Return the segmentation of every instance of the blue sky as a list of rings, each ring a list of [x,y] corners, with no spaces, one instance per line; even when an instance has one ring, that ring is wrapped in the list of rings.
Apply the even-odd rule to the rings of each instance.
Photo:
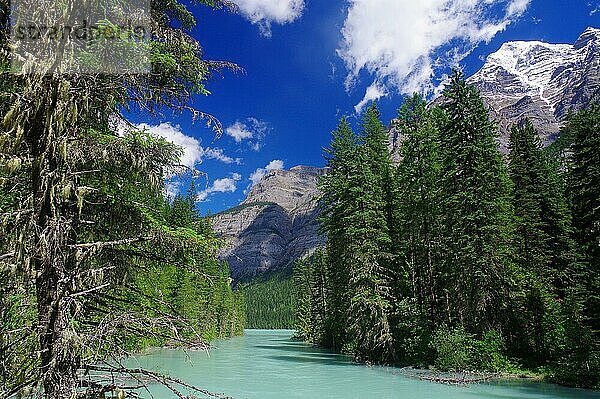
[[[322,148],[328,144],[331,132],[343,114],[358,123],[360,107],[372,99],[377,99],[385,124],[394,117],[405,93],[419,91],[429,96],[435,95],[450,67],[458,64],[469,76],[481,67],[486,56],[509,40],[540,40],[552,43],[573,43],[587,26],[600,27],[600,0],[248,0],[236,0],[240,11],[236,14],[203,7],[190,6],[198,22],[192,34],[201,42],[206,59],[233,61],[244,69],[244,73],[223,72],[208,83],[211,96],[195,98],[194,107],[217,116],[227,132],[217,140],[201,121],[194,123],[188,115],[165,115],[153,118],[142,115],[131,116],[134,122],[146,124],[152,131],[186,147],[184,162],[208,174],[208,181],[201,180],[198,207],[202,213],[215,213],[242,202],[246,189],[268,169],[304,165],[323,166]],[[188,181],[169,183],[170,191],[185,190]]]

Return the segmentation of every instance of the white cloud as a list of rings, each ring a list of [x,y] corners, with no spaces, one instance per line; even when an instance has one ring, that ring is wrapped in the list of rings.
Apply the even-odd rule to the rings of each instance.
[[[365,106],[369,103],[377,100],[390,94],[385,86],[376,81],[371,86],[367,88],[366,93],[364,97],[355,107],[355,111],[357,114],[361,113]]]
[[[180,160],[181,164],[193,169],[196,164],[200,163],[205,159],[213,159],[228,164],[236,163],[240,165],[241,161],[239,158],[232,158],[224,154],[223,149],[218,148],[202,147],[200,141],[193,137],[185,135],[182,131],[180,126],[169,123],[162,123],[158,125],[151,125],[143,123],[136,126],[139,129],[146,130],[151,134],[155,136],[161,137],[170,142],[183,148],[183,154]]]
[[[238,121],[236,121],[233,125],[225,129],[226,134],[234,138],[236,143],[240,143],[242,140],[252,138],[253,134],[246,125]]]
[[[251,22],[258,25],[262,34],[267,37],[271,37],[271,24],[276,23],[281,25],[293,22],[301,16],[305,6],[304,0],[233,0],[238,6],[241,13]]]
[[[263,168],[259,168],[254,171],[250,176],[251,183],[250,187],[258,183],[269,171],[274,170],[282,170],[284,167],[284,162],[281,160],[273,160],[267,165]]]
[[[214,159],[222,162],[227,164],[231,164],[233,163],[237,164],[241,164],[241,158],[233,158],[224,154],[224,150],[220,148],[212,148],[208,147],[202,149],[202,159]]]
[[[165,182],[164,193],[165,197],[172,199],[176,197],[179,192],[180,192],[182,183],[180,180],[176,180],[170,179],[172,180],[168,180]]]
[[[241,179],[241,175],[237,173],[232,173],[230,177],[215,180],[212,185],[198,193],[196,199],[199,203],[207,200],[210,195],[214,193],[234,193],[237,189],[237,184]]]
[[[183,148],[183,154],[180,160],[181,164],[186,166],[192,168],[202,160],[203,150],[200,144],[200,141],[195,138],[185,135],[181,130],[179,125],[173,125],[169,123],[163,123],[154,126],[143,123],[136,126],[142,130],[146,130],[152,135],[164,138],[165,140]]]
[[[387,90],[395,90],[404,94],[419,92],[426,95],[434,93],[441,74],[448,66],[456,66],[480,43],[489,41],[525,12],[531,0],[349,0],[349,10],[342,30],[343,42],[337,52],[345,63],[348,70],[346,85],[348,91],[353,88],[361,71],[366,71],[372,75],[374,80],[366,92],[364,98],[357,106],[360,110],[371,100],[384,96]]]
[[[520,16],[526,11],[529,5],[531,0],[514,0],[508,5],[507,12],[507,17]]]
[[[225,133],[234,139],[236,143],[240,143],[246,139],[250,148],[255,151],[259,151],[263,145],[263,141],[270,129],[268,123],[265,122],[253,117],[250,117],[243,121],[237,121],[232,125],[225,129]]]

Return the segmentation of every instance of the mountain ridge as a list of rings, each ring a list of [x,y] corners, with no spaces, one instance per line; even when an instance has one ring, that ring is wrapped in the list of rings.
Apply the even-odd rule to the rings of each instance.
[[[213,227],[225,244],[219,255],[221,259],[228,261],[234,279],[251,278],[256,275],[271,270],[286,268],[295,260],[305,255],[325,242],[325,237],[319,233],[318,216],[320,212],[318,197],[317,180],[327,169],[308,166],[297,166],[287,170],[271,170],[250,189],[245,200],[238,206],[213,216]]]
[[[579,110],[597,97],[600,84],[600,29],[590,27],[583,32],[574,44],[552,44],[540,41],[513,41],[504,43],[497,51],[488,56],[482,68],[466,81],[478,87],[485,102],[491,109],[493,118],[499,121],[501,149],[506,153],[510,126],[526,116],[530,118],[537,129],[545,146],[556,140],[565,120],[570,112]]]

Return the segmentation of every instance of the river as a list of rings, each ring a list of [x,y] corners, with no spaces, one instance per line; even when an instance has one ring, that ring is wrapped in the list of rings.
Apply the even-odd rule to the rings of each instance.
[[[514,398],[541,399],[600,398],[599,392],[563,388],[555,385],[529,382],[499,382],[461,386],[451,386],[422,381],[404,376],[398,369],[383,367],[369,367],[351,362],[350,358],[325,351],[291,340],[293,332],[280,330],[247,330],[245,336],[214,343],[215,347],[208,353],[161,349],[131,360],[129,365],[139,365],[175,376],[185,381],[213,392],[223,393],[236,399],[287,399],[292,398],[315,399],[396,399],[510,399]],[[165,391],[155,387],[152,393],[158,398],[164,399],[172,397]]]

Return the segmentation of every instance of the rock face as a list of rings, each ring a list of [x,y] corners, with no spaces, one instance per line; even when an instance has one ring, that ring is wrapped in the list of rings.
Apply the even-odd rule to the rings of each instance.
[[[574,44],[552,44],[536,41],[527,41],[507,42],[496,52],[488,56],[483,68],[467,80],[478,87],[486,103],[491,107],[494,118],[499,121],[501,130],[500,141],[503,150],[506,150],[510,126],[516,123],[525,116],[529,117],[538,130],[544,144],[548,144],[555,140],[564,121],[569,112],[581,109],[593,99],[598,99],[600,84],[600,29],[588,28]]]
[[[288,266],[295,260],[307,254],[325,242],[325,238],[319,233],[318,216],[319,212],[317,182],[326,169],[303,166],[298,166],[288,170],[274,170],[269,172],[251,189],[246,198],[239,206],[213,216],[213,226],[218,235],[226,241],[226,245],[220,254],[221,258],[228,261],[233,277],[237,279],[254,276],[268,270],[281,269]]]

